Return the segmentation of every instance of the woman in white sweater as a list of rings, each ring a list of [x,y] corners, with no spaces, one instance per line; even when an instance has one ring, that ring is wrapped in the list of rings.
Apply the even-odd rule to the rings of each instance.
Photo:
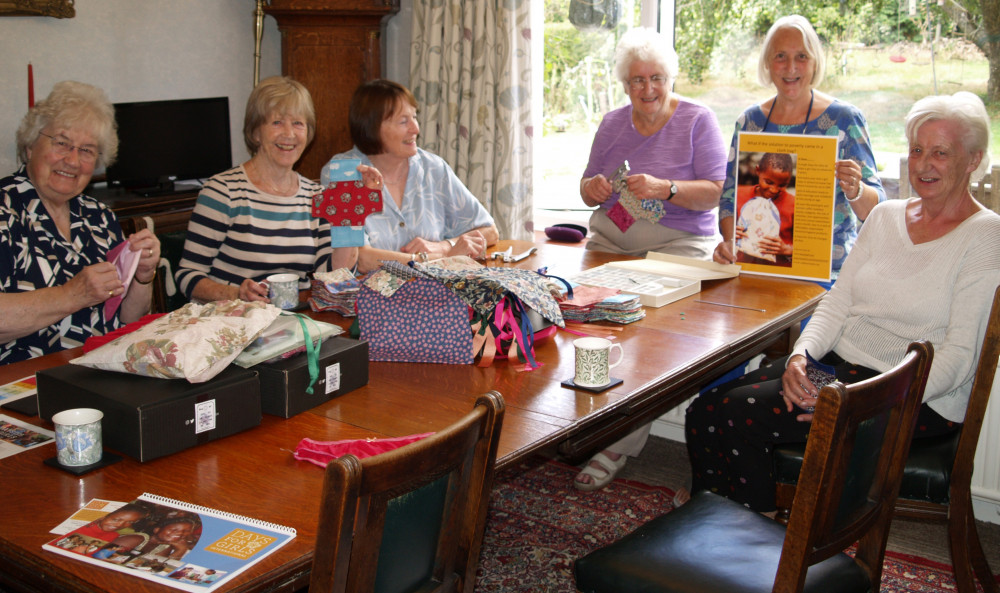
[[[1000,281],[1000,217],[975,201],[970,191],[970,181],[989,169],[989,117],[980,99],[969,92],[930,97],[918,101],[906,117],[906,135],[909,143],[908,176],[918,198],[888,201],[873,208],[834,286],[826,295],[788,357],[696,398],[686,413],[686,434],[695,490],[710,489],[763,513],[775,509],[771,451],[776,443],[805,441],[820,388],[809,379],[806,354],[835,369],[836,378],[847,383],[874,376],[899,363],[911,341],[925,338],[933,344],[935,353],[914,438],[934,436],[957,430],[963,420],[993,294]]]

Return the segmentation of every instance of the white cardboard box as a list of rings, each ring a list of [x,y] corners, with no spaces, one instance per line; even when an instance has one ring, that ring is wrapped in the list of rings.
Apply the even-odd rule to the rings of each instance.
[[[650,252],[645,259],[614,262],[585,271],[570,279],[578,284],[616,288],[624,293],[637,294],[644,306],[657,308],[680,299],[700,292],[701,280],[723,279],[737,276],[740,271],[739,265],[723,265],[712,262],[659,253]]]

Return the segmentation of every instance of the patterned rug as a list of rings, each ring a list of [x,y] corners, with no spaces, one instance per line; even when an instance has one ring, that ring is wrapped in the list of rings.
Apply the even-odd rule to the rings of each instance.
[[[532,593],[572,593],[576,591],[572,574],[572,563],[578,558],[627,534],[645,522],[672,509],[672,490],[618,479],[602,490],[588,493],[578,491],[570,484],[578,468],[554,461],[512,467],[498,474],[491,502],[475,592]],[[881,592],[886,593],[931,593],[955,591],[955,583],[949,566],[918,557],[888,552],[885,560]]]

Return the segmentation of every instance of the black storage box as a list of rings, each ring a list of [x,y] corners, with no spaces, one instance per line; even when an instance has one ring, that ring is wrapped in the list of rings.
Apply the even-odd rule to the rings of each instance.
[[[272,363],[264,363],[251,367],[259,372],[262,412],[287,418],[319,405],[334,397],[351,391],[368,383],[368,342],[338,336],[324,340],[319,351],[319,375],[312,394],[306,393],[309,383],[308,357],[305,353]]]
[[[37,372],[37,382],[39,415],[47,420],[62,410],[86,407],[99,409],[104,413],[102,428],[104,445],[144,462],[167,455],[259,425],[262,419],[259,382],[255,371],[230,365],[210,381],[193,384],[183,379],[158,379],[68,364]]]

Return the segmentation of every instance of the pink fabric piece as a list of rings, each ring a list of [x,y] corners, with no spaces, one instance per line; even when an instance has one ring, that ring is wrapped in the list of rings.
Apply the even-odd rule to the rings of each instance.
[[[428,432],[420,434],[399,437],[380,439],[353,439],[337,441],[318,441],[308,438],[303,438],[297,446],[293,455],[295,459],[310,462],[324,468],[331,461],[347,454],[352,454],[360,459],[387,452],[420,440],[435,433]]]
[[[617,202],[608,210],[607,215],[618,228],[624,233],[633,225],[635,221],[634,217],[630,214],[620,202]]]
[[[107,253],[107,261],[115,265],[120,279],[124,287],[123,294],[108,298],[104,304],[104,316],[106,320],[112,318],[119,307],[124,297],[127,293],[141,256],[141,252],[131,251],[128,241],[123,241]]]

